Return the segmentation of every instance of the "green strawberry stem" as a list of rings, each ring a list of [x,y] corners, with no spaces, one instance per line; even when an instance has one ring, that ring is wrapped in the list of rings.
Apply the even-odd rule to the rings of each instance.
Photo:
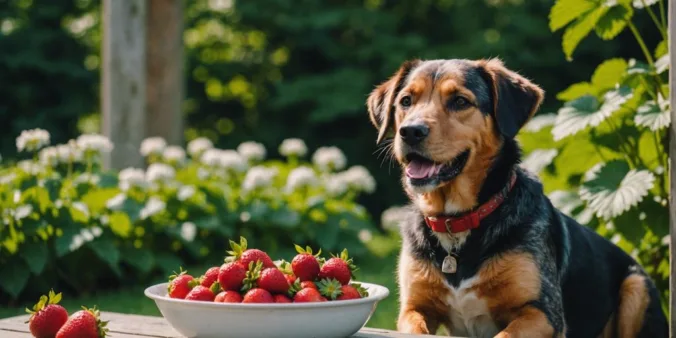
[[[294,244],[296,251],[300,254],[308,254],[313,255],[313,252],[312,248],[310,246],[306,246],[306,248],[304,249],[300,246],[296,244]],[[321,254],[321,247],[315,255],[314,253],[315,258],[316,256],[318,259]]]
[[[256,287],[257,286],[257,282],[260,277],[261,272],[264,264],[260,261],[256,261],[256,263],[252,262],[249,263],[249,268],[246,274],[241,291],[245,292]]]
[[[105,338],[108,332],[107,324],[110,322],[108,321],[101,321],[100,316],[100,311],[94,305],[94,307],[90,309],[84,306],[81,306],[83,310],[88,312],[93,315],[96,320],[97,327],[98,333],[99,338]]]
[[[225,262],[233,262],[239,259],[244,251],[246,251],[248,244],[246,239],[242,236],[240,236],[240,243],[238,244],[231,240],[229,240],[229,245],[230,243],[231,250],[226,252],[231,256],[225,258]]]
[[[334,279],[323,279],[317,283],[320,293],[325,297],[329,299],[334,300],[342,294],[341,283]]]

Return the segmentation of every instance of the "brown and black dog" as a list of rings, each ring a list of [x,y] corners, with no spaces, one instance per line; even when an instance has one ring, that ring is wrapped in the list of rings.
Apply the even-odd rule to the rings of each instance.
[[[398,269],[400,300],[399,331],[420,334],[435,333],[442,324],[453,335],[477,337],[654,337],[667,337],[668,327],[655,286],[635,260],[608,241],[553,207],[536,177],[519,168],[520,149],[514,138],[520,129],[535,113],[543,99],[544,92],[529,80],[505,68],[499,60],[455,60],[411,61],[404,63],[394,76],[373,91],[367,101],[371,121],[379,129],[378,142],[383,141],[393,130],[392,151],[404,170],[403,185],[411,200],[410,216],[402,227],[403,244]]]

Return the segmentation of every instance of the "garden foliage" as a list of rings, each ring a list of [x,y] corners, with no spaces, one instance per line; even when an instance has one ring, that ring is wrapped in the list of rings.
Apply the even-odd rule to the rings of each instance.
[[[342,151],[334,147],[319,148],[308,162],[308,148],[301,139],[286,139],[278,148],[284,160],[266,160],[267,150],[257,142],[244,142],[234,150],[217,149],[205,138],[194,139],[187,147],[168,146],[162,138],[147,138],[139,149],[148,161],[147,169],[128,168],[115,172],[101,170],[101,155],[114,147],[103,135],[85,134],[66,144],[49,147],[50,134],[43,130],[26,130],[16,140],[17,150],[31,154],[33,158],[0,168],[0,205],[2,209],[0,233],[0,299],[14,298],[51,287],[82,292],[123,283],[138,285],[160,270],[165,274],[184,264],[224,256],[229,238],[248,237],[252,244],[289,260],[295,252],[284,250],[292,243],[321,247],[327,252],[336,252],[339,248],[347,248],[354,255],[364,254],[365,248],[358,238],[364,238],[374,228],[365,209],[354,201],[358,195],[375,191],[375,181],[364,167],[356,166],[346,169],[347,161]]]

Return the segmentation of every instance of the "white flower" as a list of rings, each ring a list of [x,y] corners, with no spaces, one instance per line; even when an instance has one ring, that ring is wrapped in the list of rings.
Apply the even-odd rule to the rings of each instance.
[[[632,4],[635,8],[640,9],[651,6],[657,3],[660,0],[633,0]]]
[[[149,199],[144,207],[140,212],[140,218],[145,219],[150,217],[163,211],[166,207],[166,203],[158,198],[153,196]]]
[[[177,199],[180,201],[184,201],[190,198],[195,194],[196,190],[195,186],[191,185],[186,185],[188,186],[181,186],[178,191],[177,194]]]
[[[364,243],[371,241],[372,237],[373,237],[371,231],[364,229],[363,229],[359,231],[358,236],[359,240]]]
[[[348,184],[344,178],[345,175],[342,173],[339,174],[329,175],[325,177],[323,181],[325,190],[331,196],[335,197],[340,196],[347,192],[348,188]]]
[[[17,163],[17,167],[24,172],[32,175],[36,175],[42,171],[43,167],[39,164],[31,160],[22,160]]]
[[[132,168],[125,168],[119,172],[118,177],[119,183],[119,187],[122,191],[126,191],[134,187],[140,187],[142,188],[147,186],[147,182],[145,177],[145,173],[142,169]]]
[[[249,212],[248,212],[245,211],[240,214],[240,220],[245,223],[249,221],[251,218],[251,216]]]
[[[322,171],[327,172],[337,170],[341,170],[345,168],[346,164],[346,158],[343,152],[339,148],[335,147],[322,147],[317,149],[313,155],[313,163]]]
[[[248,168],[248,164],[246,160],[237,152],[233,150],[207,149],[201,157],[201,161],[202,163],[210,166],[219,167],[233,171],[238,172],[244,172]]]
[[[15,190],[14,189],[13,196],[13,202],[18,204],[21,198],[21,190],[17,190],[19,189]]]
[[[168,146],[164,151],[162,155],[164,160],[170,163],[175,164],[180,164],[184,162],[186,157],[185,151],[181,147],[177,146]]]
[[[24,205],[17,207],[15,211],[15,218],[16,220],[20,220],[27,217],[32,213],[33,209],[32,205]]]
[[[257,166],[250,169],[247,173],[242,184],[242,191],[247,192],[252,191],[258,188],[263,188],[267,187],[271,185],[274,178],[278,173],[277,168],[268,168],[261,166]]]
[[[81,202],[73,202],[72,205],[73,209],[75,209],[81,212],[88,218],[89,216],[89,209],[87,205],[85,203]]]
[[[16,179],[17,175],[15,173],[11,173],[6,175],[0,176],[0,185],[6,185],[10,184]]]
[[[122,207],[127,198],[126,194],[124,193],[120,193],[115,196],[107,201],[106,203],[106,207],[111,210],[120,210]]]
[[[348,185],[351,188],[357,191],[362,191],[368,193],[373,193],[376,188],[376,183],[374,179],[366,168],[362,166],[354,166],[344,172],[340,174],[344,177],[342,177]]]
[[[203,164],[214,167],[219,166],[220,166],[220,155],[222,151],[223,150],[212,148],[210,149],[206,149],[203,153],[200,158],[200,160]]]
[[[110,152],[113,148],[112,142],[106,137],[102,135],[96,134],[83,134],[78,137],[76,141],[77,146],[81,149],[86,152],[97,153],[97,154]]]
[[[307,152],[307,147],[304,141],[300,139],[296,138],[289,138],[291,139],[286,139],[280,144],[279,149],[279,153],[284,156],[296,156],[300,157],[304,156]]]
[[[82,235],[78,234],[73,237],[69,246],[69,250],[72,252],[80,248],[85,242],[85,241]]]
[[[82,160],[83,156],[83,152],[72,139],[68,144],[62,144],[56,146],[57,157],[61,163],[74,163]]]
[[[85,228],[83,228],[80,233],[83,238],[86,242],[92,241],[94,238],[94,236],[89,229]]]
[[[204,137],[200,137],[193,140],[188,143],[187,148],[188,152],[193,158],[197,158],[202,155],[203,152],[209,149],[213,149],[213,143],[208,139]]]
[[[95,226],[91,228],[91,233],[92,233],[94,237],[100,237],[102,234],[102,229],[100,227],[96,226]]]
[[[108,225],[110,222],[109,216],[107,215],[104,215],[100,216],[100,221],[102,225]]]
[[[656,174],[660,175],[664,173],[664,167],[660,166],[657,166],[654,171]]]
[[[79,175],[75,178],[73,182],[77,185],[77,184],[88,183],[86,184],[97,185],[100,181],[100,177],[97,175],[84,172]]]
[[[405,207],[398,206],[394,206],[384,211],[381,215],[381,224],[384,229],[395,230],[400,228],[400,226],[405,219],[406,218],[407,210]]]
[[[291,192],[303,187],[309,187],[316,186],[319,182],[319,181],[313,169],[306,166],[301,166],[291,171],[288,176],[286,186],[287,192]]]
[[[248,161],[260,161],[266,158],[266,150],[264,146],[260,143],[250,141],[248,142],[244,142],[240,144],[237,148],[238,153]]]
[[[664,236],[661,240],[661,243],[664,245],[670,245],[670,235],[668,235]]]
[[[140,146],[140,154],[145,157],[152,155],[161,155],[167,145],[165,140],[161,137],[150,137],[143,140]]]
[[[54,166],[58,164],[59,164],[59,154],[57,148],[52,146],[53,147],[47,147],[41,150],[40,151],[38,155],[39,156],[39,160],[43,165]]]
[[[194,239],[196,235],[197,230],[195,224],[191,222],[184,222],[181,226],[180,233],[182,238],[188,242],[192,242]]]
[[[152,163],[148,168],[146,174],[146,179],[151,182],[155,182],[160,181],[165,182],[170,181],[174,178],[176,174],[174,168],[166,164],[160,163]]]
[[[26,130],[22,131],[20,135],[16,139],[16,147],[19,152],[24,151],[36,151],[45,146],[49,145],[50,141],[50,136],[49,132],[43,129],[36,129]]]
[[[611,239],[611,241],[612,243],[617,245],[621,240],[622,238],[619,234],[615,234]]]

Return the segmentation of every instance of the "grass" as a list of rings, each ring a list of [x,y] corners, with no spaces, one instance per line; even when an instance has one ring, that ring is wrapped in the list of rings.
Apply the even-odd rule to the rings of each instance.
[[[367,261],[355,261],[359,269],[355,276],[357,280],[386,286],[390,291],[390,296],[380,303],[367,325],[371,327],[389,329],[394,329],[398,309],[395,270],[396,257],[399,244],[398,235],[374,235],[373,239],[368,243],[372,258]],[[102,292],[90,295],[84,295],[77,298],[64,297],[61,303],[70,313],[77,311],[83,306],[91,307],[95,305],[103,311],[144,315],[161,316],[153,301],[143,295],[144,285],[120,290]],[[16,307],[7,307],[0,304],[0,318],[5,318],[25,314],[25,308],[34,305],[27,303]],[[205,271],[205,267],[192,267],[193,271]]]

